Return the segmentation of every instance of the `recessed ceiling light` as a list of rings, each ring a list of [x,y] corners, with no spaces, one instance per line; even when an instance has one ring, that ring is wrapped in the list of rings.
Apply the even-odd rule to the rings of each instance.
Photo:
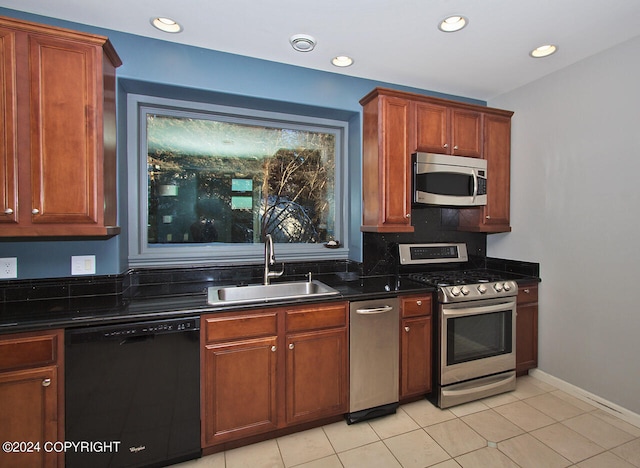
[[[546,57],[550,55],[551,55],[557,51],[557,46],[549,44],[535,48],[537,49],[532,50],[529,55],[534,58],[539,58]]]
[[[311,36],[304,34],[297,34],[290,37],[290,42],[292,46],[296,51],[303,52],[307,52],[311,51],[315,48],[316,42],[315,38]]]
[[[177,33],[182,31],[181,25],[175,21],[169,18],[163,17],[157,17],[151,19],[151,24],[158,29],[164,32],[173,33]]]
[[[347,67],[352,65],[354,61],[351,57],[345,56],[335,56],[331,61],[332,64],[337,67]]]
[[[460,30],[464,28],[468,24],[468,20],[464,17],[459,15],[454,15],[446,18],[441,21],[438,27],[441,31],[446,32],[455,32]]]

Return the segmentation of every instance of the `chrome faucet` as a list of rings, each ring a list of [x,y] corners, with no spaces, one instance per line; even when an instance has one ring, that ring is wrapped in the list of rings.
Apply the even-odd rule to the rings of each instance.
[[[264,285],[270,284],[270,279],[279,277],[283,275],[284,271],[284,263],[281,271],[270,271],[270,266],[275,264],[274,246],[272,237],[270,234],[266,234],[265,237],[264,277]]]

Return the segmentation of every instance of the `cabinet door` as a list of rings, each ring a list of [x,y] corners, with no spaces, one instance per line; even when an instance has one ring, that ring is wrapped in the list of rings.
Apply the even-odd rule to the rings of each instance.
[[[400,373],[401,378],[400,385],[400,398],[416,395],[429,393],[431,389],[432,374],[431,367],[431,336],[432,332],[430,315],[422,317],[401,320],[400,341],[401,354]]]
[[[341,414],[347,412],[348,384],[348,361],[347,328],[342,328],[288,335],[286,342],[286,411],[287,425]]]
[[[16,223],[18,219],[18,175],[16,130],[17,126],[17,107],[15,55],[15,32],[0,27],[0,134],[3,138],[0,138],[0,223]]]
[[[482,113],[473,111],[456,109],[451,109],[451,135],[452,133],[450,154],[458,156],[476,157],[478,158],[482,157]]]
[[[484,208],[484,224],[491,227],[491,231],[510,231],[510,137],[511,131],[510,118],[490,115],[485,115],[484,120],[484,157],[487,161],[487,171],[488,175],[487,186],[487,204]]]
[[[516,371],[518,375],[526,374],[528,370],[537,367],[538,345],[538,285],[523,285],[519,287],[517,305],[516,332]]]
[[[364,104],[363,153],[362,178],[363,204],[363,219],[361,230],[368,232],[413,232],[414,228],[410,223],[411,209],[410,179],[411,173],[408,126],[409,122],[410,105],[409,100],[381,95]]]
[[[276,377],[277,343],[276,337],[211,345],[207,345],[204,350],[203,386],[203,446],[211,445],[273,430],[277,428],[277,388]]]
[[[444,106],[419,102],[415,102],[414,107],[415,135],[416,141],[414,145],[416,151],[449,154],[451,138],[449,126],[449,109]]]
[[[409,113],[409,102],[403,99],[383,98],[382,103],[382,129],[383,141],[382,194],[384,199],[382,217],[382,224],[389,226],[401,226],[411,228],[410,223],[410,156],[407,150],[408,146],[407,141]]]
[[[97,223],[102,201],[98,198],[102,188],[102,166],[96,163],[102,158],[102,127],[101,123],[102,107],[97,86],[102,81],[96,76],[101,67],[101,49],[94,45],[61,39],[51,36],[32,33],[28,36],[29,58],[31,151],[31,173],[32,197],[30,209],[33,223]]]
[[[32,369],[0,373],[0,439],[3,443],[7,441],[18,442],[32,442],[40,444],[40,450],[26,453],[8,453],[4,450],[0,451],[0,467],[49,467],[62,466],[63,455],[52,452],[44,451],[44,442],[54,442],[65,439],[57,431],[58,419],[58,409],[57,396],[58,390],[57,367],[45,367]]]
[[[415,131],[415,147],[417,151],[473,157],[482,157],[482,114],[478,112],[433,104],[420,102],[415,102],[414,107]]]
[[[487,204],[483,207],[459,209],[459,230],[493,233],[511,231],[510,222],[510,134],[511,130],[510,117],[487,114],[483,118],[484,137],[483,150],[483,158],[487,160]]]

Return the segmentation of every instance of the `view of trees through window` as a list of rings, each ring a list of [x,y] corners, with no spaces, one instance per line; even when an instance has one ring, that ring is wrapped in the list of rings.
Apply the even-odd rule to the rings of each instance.
[[[335,228],[335,173],[338,139],[335,132],[297,128],[293,125],[276,127],[251,123],[148,113],[146,117],[148,188],[148,244],[207,243],[258,243],[263,241],[263,235],[270,232],[276,242],[303,243],[321,243],[333,239]]]

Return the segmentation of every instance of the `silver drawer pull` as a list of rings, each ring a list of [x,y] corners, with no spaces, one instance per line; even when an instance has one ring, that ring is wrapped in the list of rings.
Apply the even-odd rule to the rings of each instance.
[[[14,212],[15,211],[11,208],[8,208],[4,210],[4,214],[9,215],[13,214]]]
[[[275,345],[271,347],[271,351],[274,352],[278,349],[277,348]]]
[[[294,349],[294,344],[292,343],[290,343],[288,347],[290,350]]]
[[[418,306],[421,306],[422,305],[422,301],[420,300],[418,300],[417,303]]]
[[[42,380],[42,385],[43,387],[47,387],[51,385],[51,379],[49,378]]]
[[[404,331],[409,332],[410,331],[410,327],[407,326],[403,328],[406,330]]]
[[[32,214],[34,214],[35,215],[40,213],[39,209],[35,208],[33,209],[32,210]]]
[[[389,312],[393,310],[392,306],[385,305],[385,306],[371,308],[361,309],[357,309],[356,312],[357,314],[366,315],[373,314],[377,314]]]

